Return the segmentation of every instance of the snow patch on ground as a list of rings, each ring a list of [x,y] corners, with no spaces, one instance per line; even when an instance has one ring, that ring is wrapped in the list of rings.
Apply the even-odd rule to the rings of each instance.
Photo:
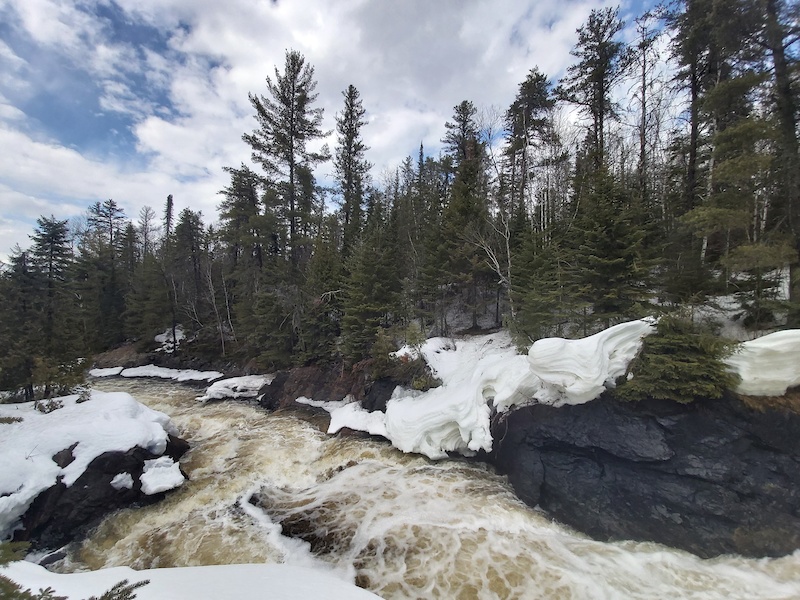
[[[0,573],[26,588],[36,590],[52,587],[56,594],[74,600],[100,595],[125,578],[131,583],[147,580],[151,582],[135,591],[138,600],[195,600],[203,598],[218,600],[234,600],[267,597],[278,600],[306,600],[310,598],[324,598],[330,600],[367,600],[379,597],[331,574],[305,567],[271,564],[248,564],[156,569],[136,571],[127,567],[118,567],[68,575],[52,573],[40,566],[28,562],[18,561],[0,569]]]
[[[203,396],[198,396],[196,400],[205,402],[213,400],[236,399],[247,399],[256,398],[261,387],[273,381],[275,375],[252,375],[250,376],[236,377],[224,379],[216,381],[210,386],[206,390]]]
[[[78,394],[57,399],[64,407],[45,414],[35,409],[33,402],[0,406],[0,417],[22,419],[18,422],[0,423],[0,456],[3,462],[0,471],[0,539],[7,537],[18,525],[19,520],[39,493],[52,486],[61,478],[65,485],[70,486],[78,479],[92,460],[105,452],[116,451],[124,452],[138,446],[158,455],[165,451],[169,434],[177,435],[177,430],[167,415],[144,406],[127,393],[107,393],[92,391],[90,401],[78,402]],[[53,460],[54,454],[73,446],[74,461],[61,468]]]
[[[175,351],[176,347],[180,345],[181,341],[185,339],[185,333],[182,327],[179,325],[175,327],[174,338],[172,328],[169,328],[162,333],[155,336],[154,341],[162,345],[160,348],[156,349],[157,352],[172,353]]]

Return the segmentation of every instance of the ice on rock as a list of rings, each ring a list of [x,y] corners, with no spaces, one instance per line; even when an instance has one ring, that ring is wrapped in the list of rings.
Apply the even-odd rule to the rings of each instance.
[[[369,412],[351,398],[351,402],[346,403],[338,402],[316,403],[307,400],[302,403],[327,409],[331,414],[331,421],[327,433],[335,433],[345,427],[389,438],[385,423],[385,414],[380,411]]]
[[[644,337],[656,331],[656,319],[649,318],[620,324],[583,339],[548,338],[536,341],[525,356],[517,354],[506,332],[464,339],[431,338],[418,349],[406,348],[398,352],[398,356],[421,354],[444,385],[424,393],[396,390],[385,411],[368,413],[355,404],[325,407],[332,413],[330,433],[346,427],[386,436],[399,450],[424,454],[433,459],[445,458],[450,451],[470,455],[480,450],[491,450],[490,418],[492,409],[502,413],[516,406],[539,403],[557,406],[582,404],[597,398],[628,370],[628,366],[641,349]],[[727,360],[729,367],[743,378],[737,392],[754,395],[782,395],[790,387],[800,385],[800,329],[775,333],[741,345],[741,349]]]
[[[117,490],[128,489],[132,489],[133,485],[133,479],[130,473],[119,473],[111,480],[110,484],[113,488]]]

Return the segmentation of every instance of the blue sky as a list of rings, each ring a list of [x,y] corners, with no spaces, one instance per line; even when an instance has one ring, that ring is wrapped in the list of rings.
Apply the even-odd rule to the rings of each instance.
[[[143,206],[150,205],[160,214],[167,194],[173,194],[177,207],[201,210],[207,223],[215,221],[219,190],[227,184],[222,167],[249,163],[249,151],[240,136],[255,126],[247,92],[266,93],[264,79],[282,64],[286,48],[300,50],[316,70],[318,105],[325,109],[325,128],[331,131],[342,102],[341,91],[352,83],[359,89],[370,121],[363,131],[377,180],[409,155],[415,155],[422,140],[428,152],[435,154],[454,105],[467,98],[480,107],[507,108],[519,84],[534,65],[556,80],[568,64],[577,29],[593,9],[617,4],[590,0],[457,0],[384,2],[376,0],[112,0],[0,0],[0,216],[0,261],[16,243],[26,248],[37,216],[80,217],[92,202],[114,198],[134,220]],[[633,17],[641,11],[639,3],[622,5],[622,16]],[[316,174],[323,180],[330,177],[331,165],[321,165]]]

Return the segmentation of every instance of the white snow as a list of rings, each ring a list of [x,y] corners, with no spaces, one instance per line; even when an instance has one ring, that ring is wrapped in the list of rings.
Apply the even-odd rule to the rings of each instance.
[[[252,375],[246,376],[229,378],[216,381],[210,386],[206,390],[203,396],[197,397],[197,400],[204,401],[230,399],[256,398],[260,389],[266,384],[272,382],[274,375]]]
[[[795,329],[775,332],[753,340],[741,343],[737,351],[725,360],[730,369],[741,377],[741,381],[735,391],[744,395],[769,396],[779,396],[785,394],[788,388],[800,385],[800,330]]]
[[[431,338],[421,346],[420,351],[435,375],[442,380],[443,385],[423,393],[401,391],[388,402],[385,414],[378,411],[367,413],[350,404],[331,410],[330,434],[345,427],[385,436],[398,448],[406,452],[418,452],[434,459],[446,458],[448,450],[470,455],[481,449],[490,450],[492,442],[489,427],[490,408],[483,395],[480,381],[483,367],[487,364],[497,365],[504,361],[515,360],[516,352],[507,331],[467,339]],[[400,352],[413,353],[408,348]]]
[[[528,357],[532,373],[542,381],[542,389],[533,395],[540,403],[558,406],[566,404],[583,404],[597,397],[619,377],[625,374],[629,363],[641,349],[643,337],[655,331],[656,320],[652,319],[643,319],[619,324],[586,338],[574,340],[559,338],[547,338],[536,341],[529,350]]]
[[[133,485],[133,479],[130,473],[118,473],[112,480],[110,484],[113,488],[118,490],[125,489],[132,489]]]
[[[89,375],[94,377],[102,378],[100,377],[118,376],[122,371],[124,367],[118,366],[119,367],[103,368],[96,368],[89,370]]]
[[[276,564],[246,564],[175,568],[164,568],[136,571],[127,567],[119,567],[66,575],[52,573],[40,566],[28,562],[18,561],[0,569],[0,573],[35,592],[46,587],[54,588],[56,595],[64,595],[70,600],[99,596],[119,581],[126,579],[131,583],[146,580],[151,582],[135,591],[138,600],[195,600],[199,599],[236,600],[243,598],[269,598],[273,600],[306,600],[313,598],[332,600],[366,600],[380,597],[325,572],[309,568]]]
[[[128,378],[141,377],[151,377],[172,380],[180,382],[193,381],[212,381],[221,378],[225,374],[215,371],[181,370],[161,367],[150,364],[145,366],[126,368],[117,367],[104,369],[93,369],[89,371],[89,375],[93,377],[97,377],[120,376]]]
[[[385,414],[381,411],[369,412],[361,407],[358,402],[351,402],[335,409],[331,413],[331,422],[328,431],[332,433],[339,430],[344,427],[349,427],[355,430],[367,432],[372,435],[378,435],[389,438],[385,423]]]
[[[145,461],[143,473],[140,478],[142,485],[142,492],[147,495],[151,495],[173,489],[183,484],[185,479],[178,464],[174,462],[172,458],[168,456],[162,456],[158,458]]]
[[[155,336],[153,340],[162,345],[155,351],[159,352],[172,353],[185,337],[185,333],[183,329],[179,324],[175,328],[174,340],[172,328],[168,328],[161,334]]]
[[[295,403],[302,404],[318,408],[322,408],[326,411],[331,412],[336,409],[344,406],[355,401],[355,400],[350,394],[343,399],[335,401],[318,401],[302,396],[295,399]]]
[[[385,413],[368,413],[352,403],[332,409],[329,432],[333,433],[345,427],[385,436],[401,451],[420,453],[434,459],[445,458],[450,451],[472,456],[479,450],[491,451],[492,445],[490,422],[491,410],[505,411],[514,406],[536,402],[558,406],[588,402],[613,385],[617,377],[624,375],[629,363],[640,349],[643,337],[655,330],[655,319],[645,319],[617,325],[595,335],[579,340],[552,338],[540,340],[533,344],[527,356],[518,355],[507,332],[503,332],[465,339],[431,338],[419,350],[443,385],[424,393],[407,393],[389,400]],[[415,348],[403,348],[396,354],[415,356]]]
[[[64,406],[47,414],[35,410],[33,402],[18,404],[0,405],[0,417],[22,418],[20,422],[0,423],[0,455],[2,462],[0,473],[0,539],[4,538],[17,527],[19,520],[35,497],[41,492],[55,484],[59,477],[67,487],[75,482],[94,458],[108,451],[126,451],[138,445],[157,455],[165,451],[169,434],[178,434],[176,429],[167,415],[144,406],[127,393],[105,393],[92,391],[90,400],[79,403],[77,394],[58,399]],[[74,460],[62,469],[52,459],[55,454],[74,445]]]

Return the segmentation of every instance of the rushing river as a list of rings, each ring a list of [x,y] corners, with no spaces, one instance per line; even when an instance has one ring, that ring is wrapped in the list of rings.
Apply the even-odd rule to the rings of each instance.
[[[159,504],[114,513],[57,567],[63,572],[127,565],[136,569],[236,563],[282,562],[331,570],[385,598],[664,599],[800,598],[800,553],[777,560],[756,560],[733,557],[705,560],[652,543],[598,543],[559,525],[519,502],[505,481],[486,466],[457,460],[436,462],[402,453],[379,441],[325,435],[323,423],[288,413],[269,414],[256,406],[236,401],[201,405],[195,399],[197,389],[149,380],[95,380],[97,389],[127,391],[149,406],[170,415],[192,448],[180,463],[191,480]]]

